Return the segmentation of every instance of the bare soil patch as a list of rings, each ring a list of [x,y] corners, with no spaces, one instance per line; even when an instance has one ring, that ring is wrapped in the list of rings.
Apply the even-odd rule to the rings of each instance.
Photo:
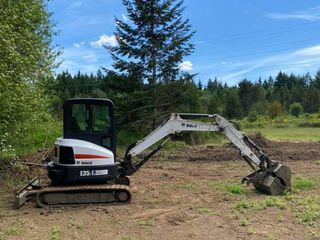
[[[189,147],[169,154],[166,160],[156,157],[131,178],[131,187],[133,194],[133,199],[130,204],[119,206],[94,206],[73,208],[51,209],[47,210],[36,208],[34,203],[28,203],[19,210],[13,210],[10,206],[11,192],[3,192],[0,202],[0,239],[116,239],[123,240],[160,239],[320,239],[320,217],[316,217],[310,222],[302,222],[299,214],[307,211],[302,202],[309,197],[320,199],[320,167],[317,163],[320,158],[320,143],[310,143],[272,142],[267,141],[263,147],[264,151],[273,159],[285,163],[292,168],[293,179],[300,177],[313,180],[315,184],[311,187],[285,196],[276,197],[273,204],[269,204],[269,197],[256,192],[252,186],[243,186],[239,184],[242,177],[250,173],[250,167],[238,157],[238,151],[229,145],[223,146],[205,146]],[[239,194],[232,194],[226,186],[239,186],[243,191]],[[30,165],[31,175],[38,174],[45,176],[45,170],[38,170]],[[25,161],[38,161],[31,158]],[[313,207],[317,210],[317,203]]]

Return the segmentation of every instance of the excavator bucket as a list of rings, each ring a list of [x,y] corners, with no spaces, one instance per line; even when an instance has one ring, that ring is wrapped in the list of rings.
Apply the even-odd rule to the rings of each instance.
[[[266,193],[270,195],[279,195],[283,193],[285,191],[290,191],[291,189],[291,172],[290,168],[284,165],[277,163],[264,170],[259,170],[253,173],[246,177],[242,180],[243,184],[245,182],[248,184],[252,183],[257,190]]]

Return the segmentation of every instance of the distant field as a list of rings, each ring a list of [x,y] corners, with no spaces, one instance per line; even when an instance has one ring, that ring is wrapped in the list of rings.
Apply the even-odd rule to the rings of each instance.
[[[319,142],[320,140],[320,128],[305,128],[297,127],[277,128],[273,127],[269,128],[268,127],[264,128],[253,128],[243,129],[243,131],[247,133],[260,132],[267,138],[271,140],[290,141],[312,141]]]

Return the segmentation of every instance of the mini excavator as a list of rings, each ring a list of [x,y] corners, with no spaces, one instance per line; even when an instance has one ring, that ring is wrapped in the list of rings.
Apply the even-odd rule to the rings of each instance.
[[[247,136],[243,133],[231,122],[219,115],[180,113],[172,113],[170,117],[143,139],[129,146],[123,159],[116,159],[116,137],[114,107],[113,102],[107,99],[79,98],[67,100],[64,105],[63,122],[63,136],[55,141],[53,158],[47,163],[47,171],[51,183],[46,186],[41,186],[39,177],[34,178],[29,184],[16,193],[15,206],[19,209],[26,201],[36,198],[37,206],[45,207],[75,206],[89,204],[122,203],[127,203],[131,201],[130,182],[129,177],[139,170],[150,158],[158,152],[171,137],[185,131],[206,131],[223,133],[240,152],[241,157],[247,162],[254,172],[242,179],[242,183],[252,184],[259,191],[271,195],[278,195],[291,188],[291,171],[289,167],[275,161],[270,160],[266,154]],[[158,142],[161,142],[154,149],[139,160],[132,159]]]

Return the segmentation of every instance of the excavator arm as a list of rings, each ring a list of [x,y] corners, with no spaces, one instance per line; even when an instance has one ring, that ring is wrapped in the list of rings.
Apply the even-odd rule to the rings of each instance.
[[[127,176],[131,175],[144,165],[154,154],[158,152],[169,139],[174,135],[186,131],[222,132],[227,137],[234,146],[238,148],[242,157],[251,167],[256,171],[241,180],[244,182],[248,184],[252,183],[258,191],[260,190],[272,195],[276,195],[281,193],[286,190],[290,190],[291,182],[291,173],[290,168],[277,162],[269,160],[266,154],[248,137],[242,132],[235,128],[233,124],[218,114],[208,115],[210,114],[196,114],[172,113],[169,119],[165,121],[158,127],[143,139],[131,145],[128,149],[123,160],[120,164],[119,171],[121,175]],[[157,147],[143,158],[136,162],[131,161],[133,157],[141,153],[163,139],[163,141]],[[193,121],[196,119],[207,119],[212,120],[212,123]]]

